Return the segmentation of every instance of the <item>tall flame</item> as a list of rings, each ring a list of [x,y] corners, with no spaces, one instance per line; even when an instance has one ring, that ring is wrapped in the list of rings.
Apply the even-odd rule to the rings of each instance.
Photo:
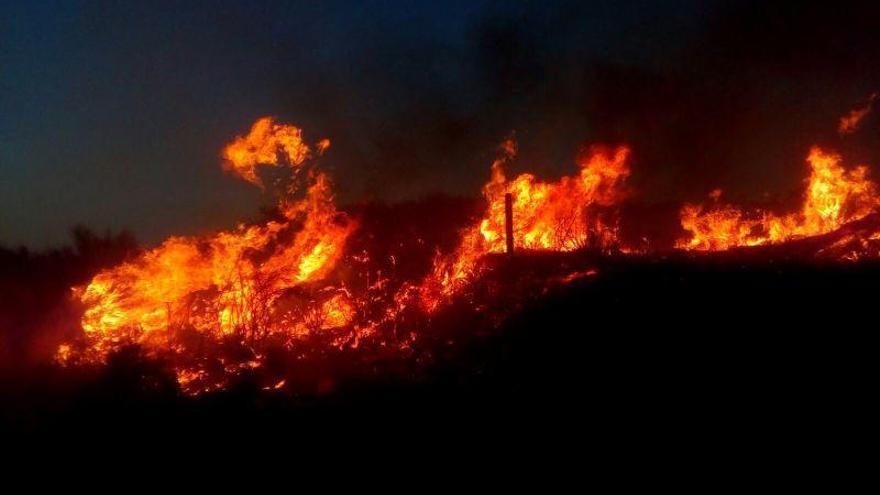
[[[309,183],[303,199],[281,198],[281,218],[261,225],[245,226],[204,237],[172,237],[133,260],[99,273],[86,286],[74,288],[74,294],[85,307],[82,326],[88,345],[81,358],[88,360],[102,360],[108,352],[125,343],[137,343],[149,348],[172,346],[180,329],[194,330],[204,337],[218,339],[233,333],[251,339],[276,334],[288,339],[311,330],[343,326],[351,320],[351,309],[340,292],[331,288],[307,310],[285,301],[287,293],[296,288],[324,280],[342,257],[346,241],[356,227],[354,222],[335,208],[329,180],[323,173],[308,172]],[[238,138],[225,149],[226,167],[247,181],[262,185],[254,171],[257,165],[277,165],[283,160],[300,167],[311,152],[301,139],[301,131],[293,126],[276,124],[268,117],[257,121],[247,136]],[[194,370],[179,375],[192,381]],[[70,346],[66,344],[64,354],[70,359]]]
[[[577,175],[563,177],[557,182],[542,182],[531,174],[522,174],[511,180],[507,179],[503,167],[516,156],[516,143],[507,140],[500,147],[500,157],[492,164],[490,181],[482,188],[487,207],[483,218],[465,230],[459,248],[451,255],[437,257],[433,273],[425,283],[425,300],[429,308],[437,305],[439,295],[450,295],[477,273],[480,258],[491,253],[502,253],[505,248],[505,194],[511,194],[513,199],[513,221],[514,243],[516,249],[566,251],[587,247],[608,248],[618,244],[616,224],[596,209],[613,206],[627,195],[623,185],[630,172],[627,161],[630,151],[625,145],[612,149],[595,146],[580,155],[577,161],[580,170]]]
[[[715,196],[716,204],[709,206],[687,204],[682,209],[680,218],[682,227],[691,233],[690,238],[678,241],[678,247],[691,250],[724,250],[739,246],[753,246],[824,234],[836,230],[846,223],[862,218],[874,211],[880,203],[876,185],[868,177],[869,172],[867,166],[859,166],[847,171],[840,165],[841,156],[813,147],[807,158],[811,171],[801,211],[781,216],[768,212],[748,212],[733,206],[718,203],[720,192]]]
[[[504,170],[516,156],[518,146],[511,140],[502,144],[482,193],[486,208],[480,218],[463,230],[458,248],[444,255],[437,253],[431,272],[419,283],[392,281],[381,270],[357,283],[351,273],[371,260],[369,251],[345,254],[346,245],[358,225],[335,207],[329,177],[315,170],[308,159],[328,148],[328,139],[308,147],[300,129],[265,118],[258,119],[247,134],[236,138],[223,149],[223,169],[263,189],[258,166],[283,167],[306,188],[295,196],[293,186],[280,189],[277,219],[200,237],[172,237],[134,259],[98,273],[89,283],[72,291],[83,308],[81,339],[59,346],[56,357],[63,362],[104,362],[109,354],[127,344],[137,344],[149,351],[187,357],[172,364],[180,385],[187,392],[195,393],[223,386],[224,374],[264,366],[265,341],[292,349],[310,336],[357,345],[361,338],[382,334],[386,325],[398,336],[397,325],[414,310],[432,312],[484,274],[486,256],[506,250],[506,196],[512,198],[512,229],[514,250],[567,252],[585,248],[607,252],[620,248],[617,205],[628,196],[629,147],[590,147],[577,156],[578,172],[555,181],[544,181],[527,172],[510,179]],[[691,234],[677,245],[686,250],[716,250],[775,243],[831,232],[878,210],[880,197],[865,165],[845,170],[840,156],[814,147],[806,158],[811,170],[800,211],[783,215],[765,211],[749,211],[721,202],[721,189],[712,192],[710,205],[685,205],[680,212],[681,226]],[[209,371],[204,354],[194,357],[185,352],[193,342],[216,349],[231,341],[248,350],[246,358],[234,362],[213,356],[223,369],[219,377]],[[873,231],[854,239],[843,238],[829,250],[853,258],[852,247],[880,251],[880,232]],[[560,278],[565,282],[595,274],[595,270],[582,270]]]

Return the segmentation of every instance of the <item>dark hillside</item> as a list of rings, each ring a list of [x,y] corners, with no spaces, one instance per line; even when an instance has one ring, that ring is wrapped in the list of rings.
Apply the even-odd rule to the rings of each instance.
[[[873,414],[870,387],[873,349],[869,313],[880,279],[880,264],[825,265],[788,262],[744,264],[734,254],[698,257],[682,255],[656,259],[604,258],[583,253],[571,255],[527,255],[489,260],[495,267],[470,297],[494,292],[493,284],[515,282],[519,307],[503,297],[475,312],[471,302],[459,301],[436,316],[408,359],[383,359],[380,354],[346,353],[325,356],[319,367],[333,385],[309,394],[262,392],[245,379],[227,391],[194,398],[182,397],[160,363],[142,360],[136,351],[118,354],[104,370],[61,375],[47,367],[6,384],[2,404],[6,424],[32,432],[63,431],[204,432],[319,435],[326,431],[381,432],[432,436],[450,430],[502,435],[514,428],[518,435],[580,435],[607,442],[654,439],[658,442],[747,443],[769,436],[791,446],[814,441],[804,433],[832,421],[845,431]],[[581,275],[538,288],[528,281],[572,273]],[[506,315],[497,327],[493,315]]]

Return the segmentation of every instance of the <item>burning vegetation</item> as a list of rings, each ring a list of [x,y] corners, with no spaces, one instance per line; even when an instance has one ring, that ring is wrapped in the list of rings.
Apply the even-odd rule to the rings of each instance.
[[[838,128],[839,134],[844,135],[851,134],[857,131],[862,122],[871,111],[874,104],[880,94],[876,93],[873,93],[864,105],[851,111],[846,115],[840,118]]]
[[[490,181],[483,188],[485,213],[462,233],[459,247],[448,254],[436,253],[432,268],[418,284],[404,277],[387,275],[398,263],[394,254],[386,255],[384,266],[378,266],[369,247],[360,251],[346,250],[359,222],[335,208],[329,178],[313,166],[313,158],[328,148],[328,139],[309,147],[297,127],[277,123],[268,117],[258,120],[247,135],[238,137],[223,150],[224,170],[261,188],[266,186],[256,170],[260,166],[278,167],[288,172],[275,180],[280,218],[257,225],[240,225],[234,230],[196,238],[173,237],[131,260],[96,274],[88,284],[73,289],[74,298],[83,306],[81,338],[60,345],[55,358],[64,365],[104,363],[109,354],[132,345],[171,362],[182,390],[194,394],[223,387],[230,376],[265,366],[266,355],[274,349],[292,350],[316,344],[340,348],[357,347],[367,338],[394,349],[405,350],[415,337],[413,319],[432,313],[480,277],[486,256],[506,251],[506,198],[517,206],[510,223],[516,250],[567,252],[587,248],[609,251],[620,249],[615,206],[628,194],[622,185],[629,174],[627,148],[591,147],[578,157],[579,174],[546,183],[527,173],[508,181],[503,168],[516,154],[516,144],[509,140],[501,146],[501,156],[492,164]],[[596,272],[587,269],[558,277],[566,283]],[[270,389],[284,386],[284,379],[265,385]],[[404,324],[411,326],[405,333],[398,329]]]
[[[482,192],[481,209],[445,248],[418,232],[380,241],[387,218],[374,222],[361,213],[336,209],[331,181],[315,164],[331,144],[326,138],[310,146],[299,128],[266,118],[258,119],[247,134],[236,138],[223,149],[223,170],[277,196],[277,214],[271,220],[201,237],[175,237],[94,275],[88,283],[72,288],[73,299],[80,309],[79,335],[56,348],[55,360],[65,366],[102,365],[114,354],[135,347],[152,358],[168,363],[183,391],[192,395],[223,388],[238,375],[259,372],[261,388],[284,389],[296,379],[287,368],[309,356],[320,361],[332,352],[399,358],[411,354],[449,307],[464,304],[472,314],[484,314],[491,327],[513,313],[525,297],[539,297],[552,286],[597,278],[597,259],[647,258],[663,249],[634,249],[621,236],[621,205],[633,195],[628,185],[630,147],[589,146],[576,156],[577,173],[547,182],[527,172],[510,179],[504,169],[516,158],[517,144],[511,140],[502,143]],[[721,189],[712,191],[708,205],[685,204],[680,211],[680,225],[687,234],[675,244],[678,251],[725,251],[733,248],[790,245],[809,239],[809,255],[849,261],[880,254],[880,223],[876,220],[880,197],[866,165],[844,168],[842,156],[814,146],[806,157],[810,170],[800,210],[782,215],[766,210],[740,208],[723,202]],[[840,134],[852,132],[874,103],[873,95],[866,106],[841,120]],[[271,188],[258,172],[261,167],[273,167]]]
[[[488,254],[503,253],[507,248],[505,197],[517,208],[512,217],[513,249],[565,252],[588,248],[616,251],[620,246],[615,206],[626,197],[624,182],[630,172],[627,163],[629,149],[623,146],[613,149],[592,146],[578,157],[579,174],[563,178],[554,183],[540,181],[532,174],[523,174],[508,181],[503,166],[516,156],[516,142],[506,141],[500,148],[501,156],[492,164],[490,181],[482,187],[486,208],[484,216],[462,232],[462,242],[456,251],[448,255],[437,257],[433,272],[423,286],[424,301],[428,308],[436,308],[443,297],[454,294],[462,285],[466,285],[479,275],[481,267],[480,262]]]
[[[736,247],[775,244],[798,239],[826,234],[838,229],[845,224],[862,218],[875,211],[880,201],[875,184],[868,179],[868,166],[859,166],[849,170],[841,167],[841,156],[814,147],[807,158],[811,170],[801,211],[785,215],[762,211],[749,212],[720,202],[721,190],[714,190],[711,196],[714,201],[713,205],[685,205],[681,212],[681,226],[691,233],[691,237],[678,242],[678,247],[690,250],[719,251]]]
[[[280,186],[279,219],[252,226],[240,225],[237,229],[202,238],[173,237],[134,259],[97,274],[86,286],[73,288],[74,295],[85,308],[82,320],[83,340],[74,344],[65,344],[59,349],[58,358],[64,362],[103,362],[109,352],[134,343],[150,351],[193,353],[189,346],[220,343],[229,338],[252,344],[270,339],[286,345],[311,332],[343,327],[351,322],[354,309],[343,286],[334,285],[328,278],[343,255],[346,243],[357,223],[335,208],[329,178],[315,169],[302,170],[314,151],[302,141],[300,129],[264,118],[257,121],[246,136],[238,138],[224,149],[225,169],[255,185],[264,187],[255,170],[257,165],[288,167],[292,175]],[[203,384],[197,380],[207,374],[198,364],[177,369],[181,385],[193,391],[216,384]],[[306,188],[302,199],[295,199],[297,188],[303,175]],[[259,366],[259,356],[254,355],[243,366]],[[320,152],[327,147],[326,140],[316,146]]]

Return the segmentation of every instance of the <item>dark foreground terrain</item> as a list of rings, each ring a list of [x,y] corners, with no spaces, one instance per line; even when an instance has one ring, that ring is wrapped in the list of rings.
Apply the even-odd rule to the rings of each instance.
[[[369,435],[379,439],[397,438],[425,444],[465,440],[487,446],[522,445],[531,440],[560,441],[577,450],[599,451],[607,458],[625,454],[663,457],[684,449],[698,459],[720,450],[761,464],[817,455],[830,440],[867,441],[876,413],[875,301],[880,283],[880,264],[825,265],[763,261],[732,255],[641,259],[596,259],[575,263],[595,266],[598,273],[525,296],[521,306],[495,330],[471,332],[470,328],[485,327],[484,315],[454,306],[437,317],[434,327],[455,329],[424,338],[409,358],[393,363],[374,362],[353,367],[331,390],[315,393],[264,392],[245,379],[223,392],[192,398],[183,397],[160,365],[123,352],[101,371],[75,372],[43,367],[5,372],[0,407],[4,435],[105,436],[126,442],[166,435],[273,443]],[[502,262],[492,276],[502,282],[524,277],[529,256]]]

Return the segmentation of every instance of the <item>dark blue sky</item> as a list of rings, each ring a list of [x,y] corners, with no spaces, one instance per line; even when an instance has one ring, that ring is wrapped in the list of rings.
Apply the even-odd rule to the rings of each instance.
[[[832,9],[783,1],[768,9],[759,3],[708,1],[501,2],[443,1],[282,2],[90,2],[0,1],[0,244],[41,247],[65,242],[70,227],[79,222],[97,229],[129,229],[149,244],[171,234],[191,234],[228,226],[252,217],[267,200],[255,189],[220,172],[218,153],[222,145],[262,114],[302,126],[310,138],[330,137],[334,144],[326,160],[344,202],[375,198],[392,201],[437,192],[474,195],[486,177],[494,145],[513,131],[522,142],[523,167],[552,175],[568,172],[572,157],[584,141],[627,141],[636,147],[638,185],[646,198],[665,199],[720,184],[747,194],[755,181],[784,189],[799,181],[803,141],[822,138],[822,124],[875,87],[877,44],[863,2]],[[686,188],[681,177],[693,178]]]

